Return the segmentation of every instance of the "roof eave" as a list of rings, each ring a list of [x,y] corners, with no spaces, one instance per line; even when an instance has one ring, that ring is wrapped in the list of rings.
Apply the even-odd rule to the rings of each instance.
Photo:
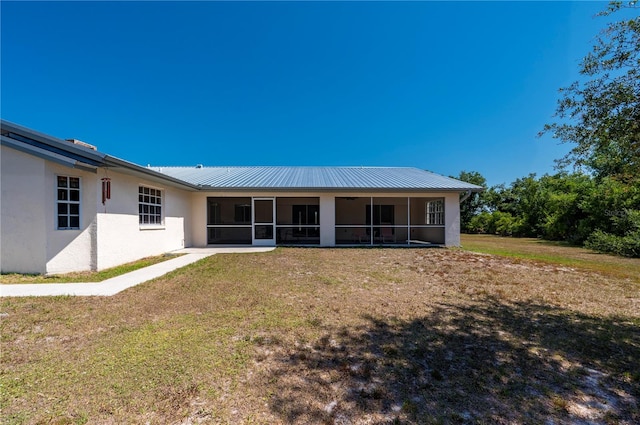
[[[95,165],[82,162],[51,151],[10,138],[5,136],[1,136],[1,144],[19,151],[68,167],[95,173],[97,172],[97,168]]]
[[[22,126],[1,119],[0,124],[1,130],[14,133],[52,147],[61,151],[65,151],[70,153],[87,159],[87,161],[98,163],[102,162],[106,154],[86,147],[74,144],[68,141],[44,134]]]
[[[191,191],[197,190],[201,187],[184,181],[150,169],[110,155],[105,155],[104,162],[105,166],[123,171],[129,174],[139,175],[141,174],[154,181],[169,183],[172,186],[190,190]]]
[[[332,192],[341,192],[345,193],[360,192],[386,193],[403,192],[426,192],[430,193],[439,192],[464,192],[468,191],[477,192],[484,190],[483,188],[423,188],[409,187],[405,188],[401,187],[387,188],[355,187],[346,188],[344,187],[279,187],[225,187],[217,186],[201,185],[197,187],[201,191],[230,192],[256,192],[260,191],[277,192],[321,192],[325,193]]]

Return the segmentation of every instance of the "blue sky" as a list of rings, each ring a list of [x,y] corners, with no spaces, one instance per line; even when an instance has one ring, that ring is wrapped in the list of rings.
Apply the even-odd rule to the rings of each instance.
[[[609,19],[593,17],[607,5],[603,2],[316,2],[1,2],[1,118],[62,138],[76,138],[98,146],[101,151],[144,165],[323,165],[412,166],[454,176],[462,170],[480,171],[491,185],[510,182],[529,173],[553,172],[553,162],[570,148],[551,139],[535,137],[554,112],[559,89],[577,79],[580,60],[590,49],[595,36]]]

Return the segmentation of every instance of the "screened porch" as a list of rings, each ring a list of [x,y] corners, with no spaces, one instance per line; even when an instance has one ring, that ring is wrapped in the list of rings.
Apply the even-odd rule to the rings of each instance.
[[[335,244],[340,245],[426,245],[435,244],[439,245],[445,243],[444,198],[418,197],[336,197],[335,202],[336,219],[335,232]]]
[[[320,220],[319,197],[207,197],[207,244],[254,245],[263,242],[281,245],[320,245]]]

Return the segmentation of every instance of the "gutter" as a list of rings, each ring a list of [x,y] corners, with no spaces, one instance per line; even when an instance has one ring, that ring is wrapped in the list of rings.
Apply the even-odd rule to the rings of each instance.
[[[430,188],[420,187],[422,188],[411,187],[405,188],[401,187],[393,188],[359,187],[272,187],[266,186],[250,187],[217,186],[203,185],[198,185],[197,187],[200,191],[217,192],[310,192],[349,193],[373,192],[374,193],[395,193],[399,192],[406,193],[444,193],[459,192],[462,190],[469,192],[475,192],[471,189],[455,188]]]
[[[470,197],[473,192],[471,191],[473,190],[467,190],[463,196],[460,200],[459,202],[460,204],[462,203]]]

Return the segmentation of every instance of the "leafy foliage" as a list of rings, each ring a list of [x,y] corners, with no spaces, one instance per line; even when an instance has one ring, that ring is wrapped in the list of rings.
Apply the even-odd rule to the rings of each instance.
[[[463,231],[470,233],[484,233],[508,236],[538,237],[550,240],[566,241],[573,244],[583,244],[595,250],[629,256],[640,256],[638,249],[640,245],[640,186],[627,184],[611,177],[599,179],[580,173],[562,173],[536,178],[534,174],[516,180],[508,186],[501,184],[488,189],[473,207],[474,215],[461,217]]]
[[[465,227],[473,217],[481,212],[484,207],[485,199],[485,192],[473,192],[466,201],[461,204],[460,210],[462,230],[466,232],[470,230]],[[468,172],[463,170],[458,176],[454,177],[460,180],[486,188],[486,180],[479,172],[473,171]]]
[[[588,239],[585,244],[587,248],[606,253],[614,253],[618,255],[630,257],[640,257],[640,232],[626,236],[618,236],[597,230]]]
[[[598,178],[612,177],[625,181],[637,181],[640,168],[640,19],[636,2],[631,2],[627,8],[620,2],[613,2],[606,11],[599,15],[608,16],[623,9],[633,16],[611,23],[598,36],[592,51],[583,60],[580,67],[580,73],[584,78],[560,90],[561,95],[555,115],[557,122],[546,125],[541,133],[549,133],[563,143],[571,143],[575,145],[568,155],[558,162],[561,167],[572,163],[579,167],[584,166],[593,171]]]
[[[636,0],[625,5],[621,2],[612,2],[600,16],[609,16],[617,12],[624,17],[616,22],[609,23],[596,39],[593,49],[582,61],[580,67],[581,79],[562,89],[555,115],[558,121],[545,125],[541,134],[549,133],[561,142],[575,145],[569,154],[557,162],[561,169],[571,164],[580,169],[585,168],[590,174],[561,172],[555,175],[545,175],[538,179],[534,174],[516,180],[508,186],[502,185],[494,186],[468,204],[461,207],[461,226],[463,231],[511,236],[529,236],[580,244],[599,251],[640,258],[640,15]],[[477,172],[462,172],[459,179],[486,182]]]
[[[609,252],[628,257],[640,257],[640,211],[636,210],[622,210],[620,216],[614,216],[611,220],[618,231],[617,234],[608,233],[598,229],[586,239],[585,246],[591,249],[602,252]]]

